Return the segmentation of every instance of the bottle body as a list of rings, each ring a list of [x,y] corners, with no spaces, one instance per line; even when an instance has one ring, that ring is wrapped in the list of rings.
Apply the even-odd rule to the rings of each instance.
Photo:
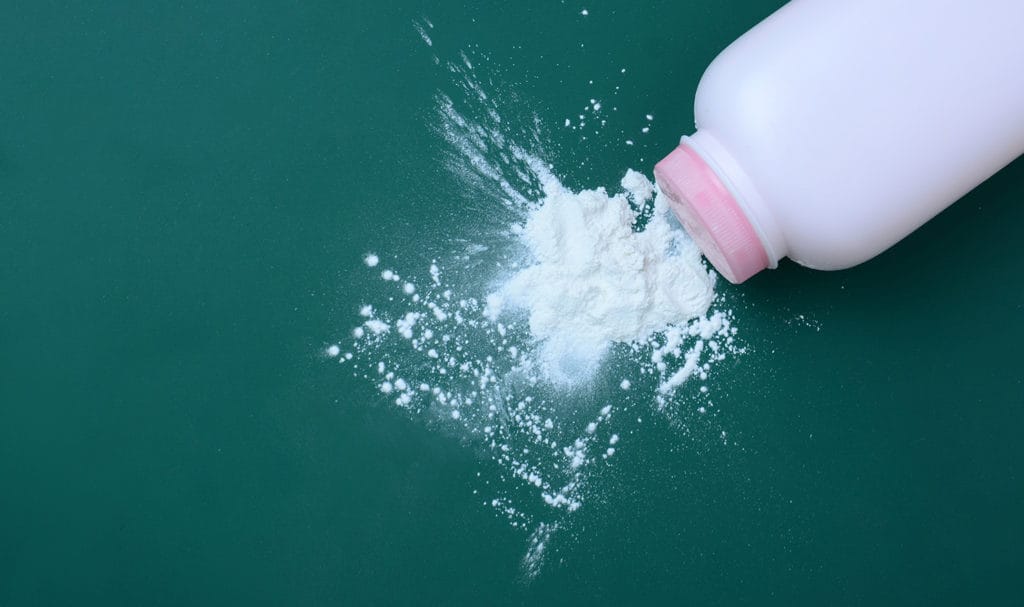
[[[858,0],[794,0],[733,43],[714,60],[700,82],[695,102],[696,134],[681,143],[708,165],[728,194],[763,248],[764,267],[774,267],[783,256],[813,268],[833,270],[856,265],[884,251],[1024,152],[1024,35],[1024,3],[1017,0]],[[702,225],[702,214],[678,207],[691,205],[695,176],[674,180],[672,163],[660,163],[656,175],[692,232],[736,228]],[[722,273],[738,283],[748,271]],[[722,235],[707,234],[697,239],[702,245]]]

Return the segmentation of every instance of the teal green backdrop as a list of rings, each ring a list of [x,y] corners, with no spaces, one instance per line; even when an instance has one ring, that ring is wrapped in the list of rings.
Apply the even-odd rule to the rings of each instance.
[[[855,270],[825,274],[786,264],[739,287],[725,285],[748,351],[715,387],[722,421],[741,448],[720,448],[655,429],[630,443],[537,577],[527,581],[519,568],[527,537],[471,494],[488,467],[473,450],[393,408],[374,388],[320,355],[325,345],[346,335],[370,286],[360,256],[444,255],[445,230],[464,215],[450,176],[440,165],[445,143],[431,130],[436,94],[452,80],[431,58],[454,59],[464,50],[494,82],[549,127],[551,159],[571,187],[614,186],[626,167],[649,169],[692,127],[692,97],[702,70],[719,50],[782,3],[775,1],[472,3],[384,2],[9,2],[0,21],[0,605],[388,605],[393,604],[1024,605],[1024,255],[1024,163],[1015,163],[890,251]],[[652,131],[627,147],[612,126],[587,141],[560,125],[599,90],[610,97],[621,116],[655,115]],[[428,48],[414,26],[433,22]]]

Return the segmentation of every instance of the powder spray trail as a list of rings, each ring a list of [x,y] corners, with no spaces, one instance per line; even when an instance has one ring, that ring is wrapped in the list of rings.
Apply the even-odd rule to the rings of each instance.
[[[448,145],[443,167],[474,204],[455,227],[450,253],[421,266],[381,262],[381,250],[364,257],[368,280],[383,281],[387,294],[361,305],[346,338],[328,348],[327,354],[376,387],[396,408],[474,450],[481,458],[480,485],[466,501],[495,509],[511,526],[523,530],[527,546],[521,567],[526,578],[538,575],[548,554],[559,551],[557,538],[600,489],[599,478],[621,449],[642,447],[642,417],[652,413],[677,424],[688,415],[715,415],[706,383],[716,363],[741,352],[730,312],[715,309],[714,280],[691,242],[673,221],[648,178],[629,170],[614,195],[601,188],[574,192],[562,186],[543,152],[542,121],[532,116],[525,120],[478,84],[472,59],[461,52],[457,61],[438,62],[454,80],[450,93],[438,93],[435,129]],[[434,27],[425,20],[416,30],[427,42]],[[514,92],[502,91],[501,99],[514,98]]]

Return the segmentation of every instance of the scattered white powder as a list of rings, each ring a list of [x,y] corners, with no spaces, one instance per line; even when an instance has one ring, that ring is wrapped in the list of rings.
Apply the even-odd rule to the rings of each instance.
[[[670,419],[680,414],[678,393],[690,377],[709,378],[714,363],[743,351],[734,342],[735,331],[728,312],[712,311],[714,279],[681,229],[673,225],[648,178],[630,170],[619,184],[625,193],[610,195],[601,189],[570,192],[548,173],[535,176],[545,191],[508,233],[526,245],[527,260],[498,283],[497,291],[464,293],[469,286],[436,259],[427,268],[428,281],[413,279],[426,287],[413,293],[389,271],[379,274],[392,293],[357,309],[361,324],[352,329],[356,357],[351,366],[354,373],[370,381],[399,408],[455,426],[465,440],[478,439],[500,471],[501,483],[487,485],[499,494],[487,502],[516,528],[535,529],[532,537],[549,544],[553,532],[586,503],[588,480],[596,468],[616,456],[621,427],[612,428],[613,405],[578,403],[566,410],[565,402],[574,398],[559,386],[592,385],[602,380],[604,361],[646,379],[639,390],[630,379],[611,380],[611,386],[626,392],[618,407],[650,406]],[[532,540],[522,567],[532,576],[538,571],[545,550]],[[512,497],[525,486],[534,493],[547,512]],[[705,398],[706,383],[686,398]],[[568,413],[576,408],[593,412],[583,417]],[[640,217],[648,218],[643,230],[638,229]],[[689,410],[700,412],[699,401]],[[455,255],[456,265],[466,258]]]
[[[598,187],[575,192],[563,186],[539,151],[544,148],[539,118],[518,116],[506,121],[498,105],[503,99],[517,112],[514,95],[490,95],[473,76],[473,64],[463,52],[455,61],[439,62],[456,79],[453,96],[439,94],[435,130],[452,148],[443,161],[480,214],[474,215],[462,234],[454,235],[448,256],[402,267],[380,271],[370,302],[360,306],[344,356],[341,343],[327,347],[327,355],[340,358],[350,372],[366,380],[397,408],[455,435],[460,442],[487,456],[477,492],[488,494],[480,502],[529,535],[522,568],[528,577],[538,574],[556,533],[569,525],[600,485],[591,481],[618,456],[620,435],[642,436],[650,412],[691,434],[698,415],[718,444],[732,444],[715,424],[707,387],[716,363],[741,352],[730,312],[715,309],[714,278],[646,175],[628,170],[614,193]],[[381,258],[370,252],[361,259],[367,268],[377,268]],[[427,45],[429,21],[416,27]],[[590,400],[599,394],[614,395],[615,402]],[[586,111],[597,112],[602,106],[594,97]],[[628,448],[639,448],[643,441],[629,440]],[[699,377],[700,391],[686,383]],[[527,125],[526,132],[514,131],[514,124]]]

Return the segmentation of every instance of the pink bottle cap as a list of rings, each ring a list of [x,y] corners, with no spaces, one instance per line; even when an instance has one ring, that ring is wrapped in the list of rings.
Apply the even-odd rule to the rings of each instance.
[[[657,183],[670,200],[671,207],[689,233],[715,268],[732,283],[741,283],[770,265],[767,253],[755,230],[736,200],[711,167],[690,147],[683,143],[656,165],[654,171]]]

